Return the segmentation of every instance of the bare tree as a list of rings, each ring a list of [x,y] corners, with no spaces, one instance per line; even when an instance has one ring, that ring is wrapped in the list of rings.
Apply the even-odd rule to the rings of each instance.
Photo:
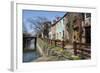
[[[31,23],[30,28],[36,32],[37,34],[38,35],[42,33],[47,32],[45,29],[46,28],[47,29],[49,29],[45,27],[48,26],[47,22],[49,22],[47,18],[45,17],[39,17],[39,15],[36,19],[32,18],[30,18],[29,17],[28,22]],[[50,25],[50,24],[49,23],[49,25]],[[44,32],[44,30],[45,30],[45,31]]]

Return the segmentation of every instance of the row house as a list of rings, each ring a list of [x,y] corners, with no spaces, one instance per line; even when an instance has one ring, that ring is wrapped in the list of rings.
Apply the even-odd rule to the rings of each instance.
[[[85,39],[85,43],[90,44],[91,42],[91,13],[86,13],[84,14],[85,20],[84,18],[85,21],[83,26],[84,30]]]
[[[91,39],[90,37],[91,33],[91,14],[89,13],[76,13],[74,18],[73,25],[73,33],[74,31],[73,41],[84,43],[90,43]]]
[[[73,21],[76,14],[77,13],[67,12],[65,16],[64,17],[64,21],[65,29],[64,34],[64,38],[68,43],[72,44],[73,40]]]
[[[64,33],[64,26],[63,19],[61,19],[59,18],[57,23],[56,24],[56,40],[58,40],[63,41]]]
[[[50,39],[49,43],[54,45],[57,46],[59,45],[61,48],[63,44],[62,40],[63,42],[63,36],[64,26],[63,21],[59,16],[57,19],[52,25],[50,29],[51,29],[49,33]]]
[[[57,20],[54,20],[52,26],[49,28],[51,29],[49,33],[50,39],[55,40],[63,40],[63,34],[64,28],[63,19],[59,17],[57,17]]]
[[[49,28],[51,29],[49,33],[50,39],[53,40],[64,41],[69,39],[69,35],[68,37],[69,34],[67,30],[66,29],[66,25],[68,22],[67,23],[67,18],[65,17],[67,14],[67,13],[62,17],[57,17],[57,20],[53,22],[52,26]]]
[[[75,42],[79,43],[84,41],[82,37],[83,36],[82,33],[83,35],[83,30],[82,25],[84,25],[84,16],[83,15],[85,14],[81,13],[75,13],[74,17],[72,18],[74,19],[73,22],[73,42]]]
[[[90,45],[91,41],[91,14],[89,13],[83,13],[71,12],[67,12],[63,17],[59,18],[57,18],[57,19],[50,28],[51,29],[49,33],[49,35],[51,38],[49,39],[53,40],[57,40],[55,41],[59,40],[63,43],[66,42],[70,44],[73,44],[74,54],[76,55],[78,51],[80,56],[81,55],[82,55],[90,58],[90,54],[91,52],[90,47],[91,43]],[[62,44],[63,49],[65,45],[66,44]],[[78,44],[75,44],[76,43]]]
[[[85,58],[90,59],[91,57],[91,14],[89,13],[76,13],[76,14],[73,21],[73,42],[74,54],[76,55],[80,55],[83,59],[87,59]]]
[[[81,41],[82,43],[89,42],[90,38],[89,39],[90,35],[89,37],[90,32],[90,28],[91,22],[90,24],[91,20],[90,22],[91,19],[89,18],[91,18],[89,13],[81,13],[71,12],[67,12],[64,16],[60,18],[59,16],[57,19],[58,20],[55,20],[50,28],[49,34],[49,38],[53,40],[67,41],[69,43],[73,43],[74,41],[79,42]]]
[[[49,29],[49,39],[54,40],[56,39],[56,23],[55,25],[56,20],[54,20],[53,23]]]

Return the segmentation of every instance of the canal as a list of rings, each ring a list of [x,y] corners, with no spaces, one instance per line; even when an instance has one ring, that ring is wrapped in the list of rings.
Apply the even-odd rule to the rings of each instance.
[[[32,62],[41,56],[39,54],[37,51],[27,51],[29,52],[24,52],[23,55],[23,62]]]
[[[24,36],[23,39],[23,62],[31,62],[37,59],[40,55],[37,51],[37,45],[36,47],[37,41],[36,43],[37,38],[32,36]]]

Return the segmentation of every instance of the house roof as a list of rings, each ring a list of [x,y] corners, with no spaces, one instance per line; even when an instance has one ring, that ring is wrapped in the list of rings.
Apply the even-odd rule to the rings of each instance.
[[[64,13],[66,14],[57,21],[51,25],[51,27],[55,25],[67,15],[67,13]]]

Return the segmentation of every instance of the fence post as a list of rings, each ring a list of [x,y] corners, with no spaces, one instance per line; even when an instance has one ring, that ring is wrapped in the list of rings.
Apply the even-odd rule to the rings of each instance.
[[[64,41],[62,41],[62,47],[64,50]]]
[[[64,29],[63,32],[63,36],[62,47],[64,50]]]
[[[56,45],[56,39],[55,41],[55,47]]]
[[[75,41],[73,42],[74,54],[75,55],[77,55],[77,45]]]

